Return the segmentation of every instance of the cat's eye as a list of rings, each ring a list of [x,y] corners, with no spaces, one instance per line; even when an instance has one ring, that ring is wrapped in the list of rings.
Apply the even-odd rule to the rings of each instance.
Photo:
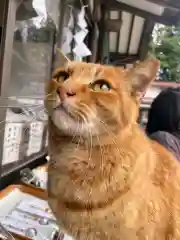
[[[57,81],[62,81],[60,80],[64,81],[68,79],[70,75],[69,74],[69,73],[65,71],[61,71],[59,72],[53,77],[56,78]]]
[[[111,86],[110,85],[107,81],[103,80],[97,80],[97,81],[91,84],[91,88],[95,91],[105,91],[103,92],[107,91],[110,91],[111,90]]]

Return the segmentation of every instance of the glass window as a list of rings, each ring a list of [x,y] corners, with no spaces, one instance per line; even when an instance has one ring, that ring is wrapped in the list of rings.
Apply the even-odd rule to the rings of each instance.
[[[27,6],[25,1],[18,6],[16,14],[16,22],[14,32],[13,50],[12,57],[10,78],[8,88],[8,106],[6,114],[6,123],[4,137],[4,143],[2,163],[3,167],[3,173],[5,173],[13,168],[19,167],[20,163],[32,159],[32,157],[43,153],[45,149],[46,137],[46,116],[44,108],[44,96],[45,82],[49,79],[51,72],[53,53],[55,34],[55,30],[56,28],[54,22],[49,18],[49,14],[45,13],[47,5],[49,7],[53,4],[51,0],[45,2],[41,0],[35,0]],[[51,16],[54,11],[51,7]],[[57,6],[55,11],[58,11]]]
[[[2,68],[1,70],[2,66],[3,57],[4,49],[4,43],[5,41],[4,42],[5,35],[4,37],[5,33],[6,25],[7,9],[7,5],[6,0],[1,0],[0,15],[0,72],[2,72]]]

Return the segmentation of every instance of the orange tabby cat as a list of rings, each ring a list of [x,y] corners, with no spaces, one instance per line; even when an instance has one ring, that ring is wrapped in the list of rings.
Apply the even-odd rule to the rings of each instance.
[[[61,227],[76,240],[155,240],[180,240],[180,166],[170,153],[160,146],[147,138],[136,122],[138,113],[140,95],[155,77],[159,66],[159,60],[149,59],[130,70],[124,70],[120,68],[95,64],[72,62],[63,68],[57,70],[47,87],[47,98],[45,102],[49,115],[49,152],[50,158],[48,188],[49,203]]]

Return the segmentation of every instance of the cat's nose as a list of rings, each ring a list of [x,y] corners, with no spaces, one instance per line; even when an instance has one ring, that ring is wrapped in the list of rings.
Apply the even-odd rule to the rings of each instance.
[[[61,101],[63,101],[67,98],[68,98],[72,97],[76,95],[76,91],[75,91],[71,89],[67,89],[63,87],[61,87],[57,89],[57,93]]]

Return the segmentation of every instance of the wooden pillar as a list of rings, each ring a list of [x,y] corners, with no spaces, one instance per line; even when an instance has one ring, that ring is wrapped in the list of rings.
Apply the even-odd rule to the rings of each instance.
[[[106,30],[105,25],[105,21],[107,16],[106,11],[106,7],[105,9],[104,5],[101,5],[101,17],[99,21],[99,34],[98,45],[97,58],[97,62],[101,62],[102,64],[103,60],[103,56],[104,48],[103,42],[104,43],[105,32]]]

